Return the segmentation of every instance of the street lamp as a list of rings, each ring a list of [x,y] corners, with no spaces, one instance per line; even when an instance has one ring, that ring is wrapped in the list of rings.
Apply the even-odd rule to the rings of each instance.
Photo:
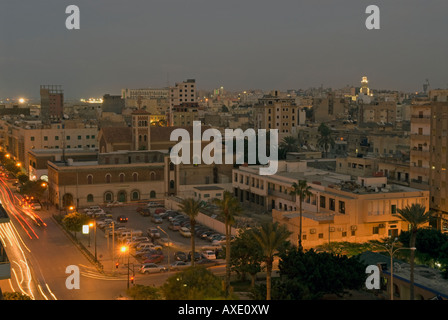
[[[159,226],[157,226],[158,229],[162,231],[166,236],[167,234],[168,240],[168,248],[169,246],[168,251],[168,271],[170,267],[170,257],[171,245],[171,241],[168,233],[165,231]]]
[[[128,270],[127,279],[127,289],[129,289],[130,275],[130,267],[129,260],[130,252],[129,247],[125,246],[122,246],[121,248],[121,252],[125,253],[127,251],[128,255],[127,253],[127,266]]]
[[[94,230],[94,253],[95,261],[97,261],[97,243],[96,232],[97,228],[96,223],[95,221],[92,221],[89,223],[89,227],[92,228],[93,226]],[[90,232],[89,234],[89,248],[90,246]]]
[[[390,269],[391,267],[390,276],[390,300],[394,300],[393,297],[393,257],[396,252],[400,250],[411,250],[413,251],[417,249],[414,247],[409,248],[405,247],[399,247],[394,250],[394,245],[397,241],[399,239],[395,238],[393,242],[389,244],[390,243],[384,244],[386,245],[378,244],[378,245],[385,249],[389,254],[390,256]]]

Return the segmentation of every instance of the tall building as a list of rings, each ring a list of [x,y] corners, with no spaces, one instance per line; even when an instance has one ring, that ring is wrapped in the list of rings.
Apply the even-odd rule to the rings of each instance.
[[[431,134],[431,113],[432,105],[428,103],[429,104],[421,104],[413,105],[411,111],[411,136],[410,149],[411,147],[410,156],[410,176],[411,182],[409,186],[425,190],[429,190],[429,182],[430,167],[429,158]]]
[[[43,123],[48,124],[52,121],[57,121],[62,119],[63,115],[63,111],[64,97],[63,93],[62,86],[58,85],[40,85],[41,107],[41,118]]]
[[[370,95],[370,90],[368,86],[368,80],[366,76],[363,76],[362,78],[360,92],[366,95]]]

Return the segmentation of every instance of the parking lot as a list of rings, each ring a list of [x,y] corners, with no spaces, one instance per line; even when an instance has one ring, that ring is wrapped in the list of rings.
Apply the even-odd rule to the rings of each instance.
[[[166,215],[163,219],[155,220],[156,215],[150,213],[146,210],[140,214],[136,208],[147,209],[146,203],[141,203],[138,205],[121,205],[108,207],[102,206],[101,208],[107,214],[96,217],[97,225],[97,236],[99,240],[96,245],[101,246],[101,252],[112,252],[112,242],[115,248],[113,255],[115,262],[121,265],[127,264],[127,252],[121,250],[122,247],[130,247],[129,255],[130,263],[137,269],[144,263],[154,263],[158,266],[173,269],[172,263],[177,262],[178,252],[184,252],[187,257],[191,249],[191,237],[181,235],[189,232],[187,223],[187,230],[173,230],[172,225]],[[206,266],[216,265],[223,262],[222,258],[219,254],[215,260],[216,253],[220,252],[221,245],[217,244],[212,245],[211,241],[205,239],[201,239],[194,234],[195,240],[195,244],[196,252],[201,253],[196,259],[198,264],[203,264]],[[204,250],[212,251],[215,255],[208,252],[210,259],[206,259],[201,255]],[[114,229],[110,228],[106,225],[112,221],[114,222]],[[138,237],[135,241],[129,242],[130,237]],[[106,234],[111,234],[113,229],[115,233],[115,238]],[[197,223],[195,230],[203,226]],[[150,246],[152,250],[144,253],[143,250],[150,250]],[[152,213],[156,209],[151,209]],[[181,228],[180,224],[177,228]]]

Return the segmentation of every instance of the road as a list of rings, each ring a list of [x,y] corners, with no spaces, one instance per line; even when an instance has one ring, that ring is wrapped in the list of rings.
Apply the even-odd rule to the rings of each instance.
[[[20,205],[18,195],[12,191],[12,182],[0,178],[0,200],[7,211],[11,219],[10,223],[0,225],[0,238],[8,255],[11,265],[11,280],[0,280],[0,287],[3,292],[21,292],[36,300],[113,300],[125,295],[128,281],[126,259],[119,251],[119,247],[116,242],[113,252],[111,239],[106,238],[102,230],[97,230],[96,246],[99,261],[104,265],[104,272],[100,272],[67,235],[51,216],[58,213],[54,208],[44,209],[40,211],[32,211]],[[120,214],[125,214],[129,216],[128,227],[137,228],[145,232],[149,226],[154,226],[147,217],[140,216],[135,210],[135,206],[111,208],[114,218]],[[135,272],[135,284],[161,286],[174,272],[145,275]],[[160,227],[167,232],[175,245],[170,256],[170,263],[174,260],[173,254],[176,250],[189,251],[190,240],[182,237],[178,232],[172,231],[167,228],[168,223],[165,221]],[[67,266],[77,266],[80,271],[80,289],[67,289],[66,280],[71,274],[66,272]],[[93,255],[94,249],[92,236],[78,235],[78,238]],[[224,275],[224,266],[210,267],[214,273]],[[130,255],[131,266],[136,270],[141,263]],[[197,248],[210,243],[197,239]],[[162,264],[168,264],[168,252],[165,251],[165,260]],[[116,261],[121,262],[118,269],[114,268]]]

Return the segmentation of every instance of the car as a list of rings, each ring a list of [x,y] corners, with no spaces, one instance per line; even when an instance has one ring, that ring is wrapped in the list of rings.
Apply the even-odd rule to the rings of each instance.
[[[208,259],[204,259],[197,261],[195,264],[199,266],[202,266],[207,267],[219,265],[219,263],[217,261]]]
[[[149,237],[154,238],[160,238],[160,233],[158,229],[153,227],[149,227],[151,228],[148,228],[147,233]]]
[[[154,214],[151,219],[152,222],[156,224],[160,224],[164,222],[163,221],[162,218],[158,215],[156,215]]]
[[[212,234],[207,237],[207,239],[209,242],[213,242],[213,240],[221,239],[222,237],[222,235],[218,233],[214,233],[216,234]]]
[[[145,263],[155,263],[155,264],[163,262],[164,258],[165,257],[161,254],[154,254],[156,255],[152,255],[148,257],[142,262]]]
[[[99,210],[102,209],[98,206],[91,206],[88,208],[84,209],[84,212],[87,213],[89,211]]]
[[[175,222],[174,223],[169,225],[168,227],[170,230],[177,231],[181,228],[180,224],[179,224]]]
[[[195,259],[193,260],[197,261],[201,260],[202,257],[200,253],[195,251]],[[188,261],[191,261],[191,252],[189,252],[188,257]]]
[[[189,229],[185,227],[183,227],[179,229],[179,233],[184,237],[191,237],[191,233]]]
[[[201,239],[206,240],[208,236],[212,234],[216,234],[216,232],[214,231],[207,231],[203,233],[200,236]]]
[[[136,246],[136,250],[155,250],[159,249],[162,250],[162,246],[153,244],[152,242],[141,242]]]
[[[166,212],[166,209],[164,208],[158,208],[154,210],[154,214],[160,215],[161,214]]]
[[[113,224],[115,222],[111,219],[107,218],[106,219],[98,220],[96,223],[98,228],[104,228],[109,225]]]
[[[173,263],[172,263],[169,268],[170,270],[179,271],[179,270],[187,268],[191,266],[191,264],[187,262],[181,261],[177,261]]]
[[[147,205],[148,208],[160,207],[160,204],[156,202],[149,202]]]
[[[216,260],[216,256],[214,251],[210,250],[207,250],[202,252],[202,257],[205,259],[212,260]]]
[[[126,216],[122,215],[121,215],[117,217],[117,222],[122,223],[126,223],[128,222],[128,218]]]
[[[123,203],[118,201],[114,201],[112,202],[108,202],[106,205],[106,207],[114,207],[123,205]]]
[[[140,207],[139,206],[136,210],[140,215],[145,216],[150,216],[150,212],[148,208]]]
[[[136,247],[139,243],[146,242],[150,242],[150,239],[147,237],[141,236],[137,236],[139,237],[132,237],[132,238],[127,240],[125,244],[131,247]]]
[[[169,247],[173,246],[173,242],[171,241],[169,240],[171,239],[165,238],[160,238],[156,240],[157,244],[161,245],[165,247]]]
[[[153,273],[158,273],[166,271],[166,268],[158,265],[154,263],[146,263],[141,265],[139,272],[144,274]]]
[[[179,251],[175,253],[174,257],[176,261],[184,261],[184,262],[188,261],[188,258],[186,253],[184,252]]]
[[[41,210],[42,208],[40,204],[36,202],[37,203],[32,203],[31,205],[31,209],[36,210]]]

